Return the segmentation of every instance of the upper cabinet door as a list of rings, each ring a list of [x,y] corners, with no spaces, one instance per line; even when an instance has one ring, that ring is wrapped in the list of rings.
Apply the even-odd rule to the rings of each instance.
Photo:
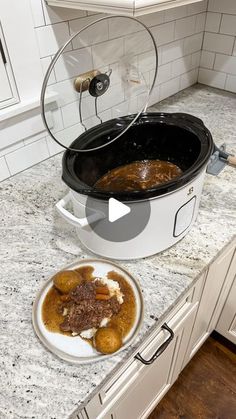
[[[77,0],[47,0],[48,5],[72,8],[98,12],[127,15],[130,16],[138,16],[163,10],[169,9],[175,7],[189,4],[198,2],[203,0],[93,0],[89,1]]]
[[[12,93],[11,88],[6,69],[6,60],[2,44],[1,37],[0,39],[0,86],[0,102],[7,101],[11,98],[12,98]]]
[[[9,106],[18,102],[19,101],[17,92],[13,75],[8,54],[6,45],[2,29],[0,24],[0,109]]]

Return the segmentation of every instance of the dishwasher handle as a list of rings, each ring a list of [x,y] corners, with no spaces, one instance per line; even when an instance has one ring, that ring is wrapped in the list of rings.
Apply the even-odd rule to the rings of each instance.
[[[174,333],[172,329],[165,323],[162,325],[162,329],[167,331],[171,334],[170,335],[166,341],[162,343],[160,347],[158,348],[154,354],[149,360],[145,360],[140,354],[141,353],[136,353],[138,354],[134,357],[143,363],[143,364],[148,365],[152,364],[167,348],[171,342],[174,338]]]

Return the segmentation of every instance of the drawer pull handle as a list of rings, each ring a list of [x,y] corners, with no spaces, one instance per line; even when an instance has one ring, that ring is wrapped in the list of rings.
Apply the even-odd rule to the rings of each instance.
[[[135,355],[135,358],[141,361],[143,364],[148,365],[152,364],[165,350],[169,345],[171,341],[172,341],[174,337],[174,333],[170,327],[165,323],[161,326],[163,330],[167,330],[170,334],[169,338],[164,342],[161,345],[154,354],[149,360],[145,360],[140,354],[141,353],[137,353],[137,355]]]

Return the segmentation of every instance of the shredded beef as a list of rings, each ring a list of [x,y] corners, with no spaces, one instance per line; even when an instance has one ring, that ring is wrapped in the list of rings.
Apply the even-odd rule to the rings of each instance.
[[[92,282],[83,281],[80,285],[76,286],[69,294],[70,298],[76,303],[79,303],[80,301],[87,300],[95,300],[96,293],[95,284]]]
[[[103,318],[111,317],[112,315],[117,314],[120,310],[120,305],[116,297],[112,297],[107,300],[96,300],[96,284],[93,282],[88,282],[84,281],[82,283],[69,293],[70,301],[65,303],[64,306],[68,311],[64,321],[60,326],[61,330],[69,332],[78,333],[78,334],[93,327],[98,328]]]

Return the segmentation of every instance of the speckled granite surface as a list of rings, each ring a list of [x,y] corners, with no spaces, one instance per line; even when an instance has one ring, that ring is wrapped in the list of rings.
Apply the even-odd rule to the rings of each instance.
[[[32,303],[37,292],[47,278],[64,265],[78,258],[92,257],[79,243],[74,229],[61,219],[56,213],[54,205],[67,191],[60,179],[61,167],[61,156],[56,156],[0,184],[1,206],[1,233],[0,252],[1,274],[0,302],[1,308],[0,331],[0,417],[9,419],[26,418],[46,418],[66,419],[78,407],[82,405],[120,365],[128,355],[134,353],[139,341],[157,324],[155,318],[159,318],[158,324],[196,279],[222,248],[233,239],[236,228],[236,190],[235,186],[236,172],[233,168],[227,167],[218,178],[206,175],[199,216],[192,231],[177,245],[159,255],[136,262],[127,262],[121,263],[140,280],[145,303],[145,315],[144,324],[138,338],[130,348],[109,360],[86,366],[72,366],[58,359],[44,348],[34,334],[31,322]],[[188,112],[202,118],[212,133],[216,144],[226,143],[230,152],[236,153],[236,95],[196,85],[157,105],[156,110],[175,112]]]

